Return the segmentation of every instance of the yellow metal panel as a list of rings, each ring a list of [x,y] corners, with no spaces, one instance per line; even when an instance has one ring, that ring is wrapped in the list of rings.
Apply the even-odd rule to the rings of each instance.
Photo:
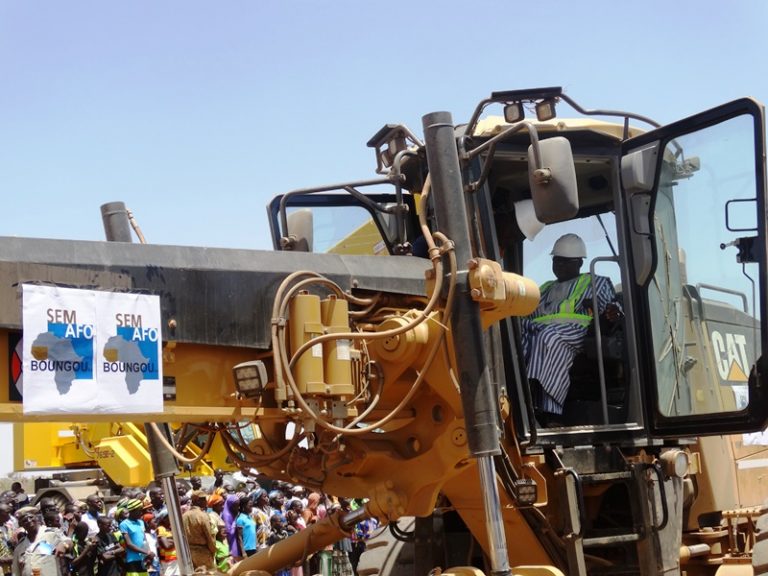
[[[269,355],[252,349],[185,344],[165,343],[163,375],[175,384],[175,400],[165,401],[163,414],[63,414],[35,418],[53,422],[122,422],[126,421],[187,422],[230,421],[254,417],[259,411],[252,402],[244,402],[236,399],[232,370],[235,365],[248,360],[265,359],[270,362]],[[0,421],[30,422],[31,416],[24,416],[22,402],[10,402],[6,391],[5,396],[0,398]],[[8,371],[0,372],[0,390],[8,390]],[[0,335],[7,343],[7,331],[0,329]]]
[[[360,255],[388,255],[385,244],[380,233],[373,220],[368,220],[354,231],[336,244],[327,250],[328,253]]]
[[[503,489],[500,489],[500,502],[504,519],[509,558],[513,558],[523,566],[538,566],[543,568],[544,572],[530,572],[526,570],[519,572],[519,574],[534,574],[542,576],[548,571],[551,560],[535,533]],[[443,487],[442,491],[449,499],[483,549],[488,551],[488,539],[482,495],[479,489],[477,470],[473,462],[457,475],[453,476]],[[515,568],[512,574],[518,574]]]
[[[19,471],[41,468],[59,467],[63,465],[60,448],[63,440],[59,433],[70,435],[68,425],[59,423],[41,422],[14,423],[14,468]]]
[[[13,423],[13,438],[14,470],[21,471],[25,469],[23,424],[21,423]]]
[[[731,509],[740,507],[737,498],[737,480],[731,443],[729,438],[724,436],[700,437],[696,451],[699,453],[702,473],[696,475],[697,496],[691,507],[688,517],[688,529],[693,530],[698,529],[698,516],[715,510]]]
[[[739,504],[743,507],[760,505],[764,503],[768,489],[768,447],[763,446],[759,447],[755,446],[754,448],[763,448],[753,452],[747,457],[741,458],[736,461],[738,485]]]
[[[135,437],[128,435],[103,438],[96,448],[99,464],[107,475],[117,483],[126,486],[145,486],[153,480],[154,476],[148,451]]]
[[[226,461],[228,457],[222,441],[219,435],[217,435],[204,460],[199,461],[195,466],[194,473],[200,476],[212,476],[216,468],[220,468],[224,470],[230,470],[234,469],[232,465]],[[196,449],[195,455],[200,452]],[[211,465],[207,464],[207,461],[211,462]]]

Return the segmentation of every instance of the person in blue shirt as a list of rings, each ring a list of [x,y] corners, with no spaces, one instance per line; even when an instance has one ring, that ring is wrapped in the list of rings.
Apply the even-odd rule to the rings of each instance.
[[[147,576],[147,570],[146,565],[154,560],[154,553],[149,549],[145,534],[145,525],[141,518],[143,505],[142,501],[138,499],[131,499],[123,506],[128,512],[128,517],[119,523],[119,527],[124,539],[126,548],[126,557],[125,572],[126,576]]]
[[[253,503],[252,499],[247,496],[243,496],[240,500],[240,513],[236,519],[236,525],[238,544],[245,556],[250,556],[256,553],[257,549],[256,532],[256,524],[251,514]]]

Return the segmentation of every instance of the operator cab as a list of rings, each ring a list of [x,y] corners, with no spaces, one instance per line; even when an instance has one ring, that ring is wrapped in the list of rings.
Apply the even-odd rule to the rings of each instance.
[[[544,428],[529,420],[530,426],[539,428],[538,442],[561,444],[593,442],[607,434],[693,435],[761,426],[765,416],[758,378],[766,337],[760,323],[764,301],[765,259],[764,255],[765,221],[755,215],[764,214],[764,177],[761,161],[764,137],[762,109],[751,100],[741,100],[646,134],[629,126],[581,120],[532,121],[542,142],[552,135],[566,137],[571,145],[578,189],[578,210],[573,216],[545,224],[538,221],[524,166],[525,134],[519,133],[496,143],[495,159],[487,175],[487,201],[494,213],[494,234],[502,248],[496,255],[508,270],[533,279],[540,285],[553,279],[551,249],[557,238],[567,233],[578,234],[588,245],[582,271],[610,278],[625,316],[617,323],[593,320],[568,373],[569,385],[561,416]],[[520,373],[506,376],[508,394],[535,400],[537,382],[528,382],[529,389],[511,386],[516,377],[526,382],[525,345],[516,349]],[[473,146],[506,130],[499,118],[476,123]],[[525,319],[516,337],[525,342]],[[484,246],[492,254],[494,241]]]
[[[618,170],[622,127],[614,124],[581,120],[535,123],[542,140],[554,132],[568,139],[572,146],[578,194],[578,212],[571,219],[546,225],[537,219],[522,158],[516,150],[525,150],[527,142],[522,134],[498,146],[494,167],[488,180],[497,238],[502,249],[499,254],[506,269],[532,279],[541,286],[554,279],[552,249],[559,237],[573,233],[584,241],[587,250],[579,272],[608,280],[615,292],[614,303],[623,311],[621,287],[626,280],[622,274],[623,255],[616,223],[615,206],[619,189]],[[561,412],[546,422],[546,428],[614,424],[640,421],[639,402],[630,401],[629,375],[631,370],[625,339],[625,323],[623,315],[611,323],[596,313],[592,301],[583,304],[597,319],[588,324],[584,337],[579,339],[578,350],[567,362],[572,362],[567,374],[568,390]],[[494,124],[502,119],[488,118],[478,124],[476,132],[488,136],[501,130]],[[531,325],[525,318],[521,323],[521,338],[525,344]],[[529,383],[535,407],[538,382]],[[641,133],[633,128],[632,134]]]

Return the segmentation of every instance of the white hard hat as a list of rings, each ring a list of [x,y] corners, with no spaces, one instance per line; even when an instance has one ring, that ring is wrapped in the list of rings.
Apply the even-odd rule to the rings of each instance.
[[[586,258],[586,247],[584,242],[577,234],[569,233],[560,237],[555,243],[550,255],[567,258]]]

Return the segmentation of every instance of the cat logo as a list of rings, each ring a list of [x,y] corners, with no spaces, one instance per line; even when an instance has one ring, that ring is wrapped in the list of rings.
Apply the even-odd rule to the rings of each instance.
[[[747,345],[746,336],[739,334],[725,333],[725,338],[720,332],[713,330],[711,334],[711,341],[715,357],[715,361],[721,380],[725,382],[744,383],[748,381],[747,373],[749,364],[746,351]]]

